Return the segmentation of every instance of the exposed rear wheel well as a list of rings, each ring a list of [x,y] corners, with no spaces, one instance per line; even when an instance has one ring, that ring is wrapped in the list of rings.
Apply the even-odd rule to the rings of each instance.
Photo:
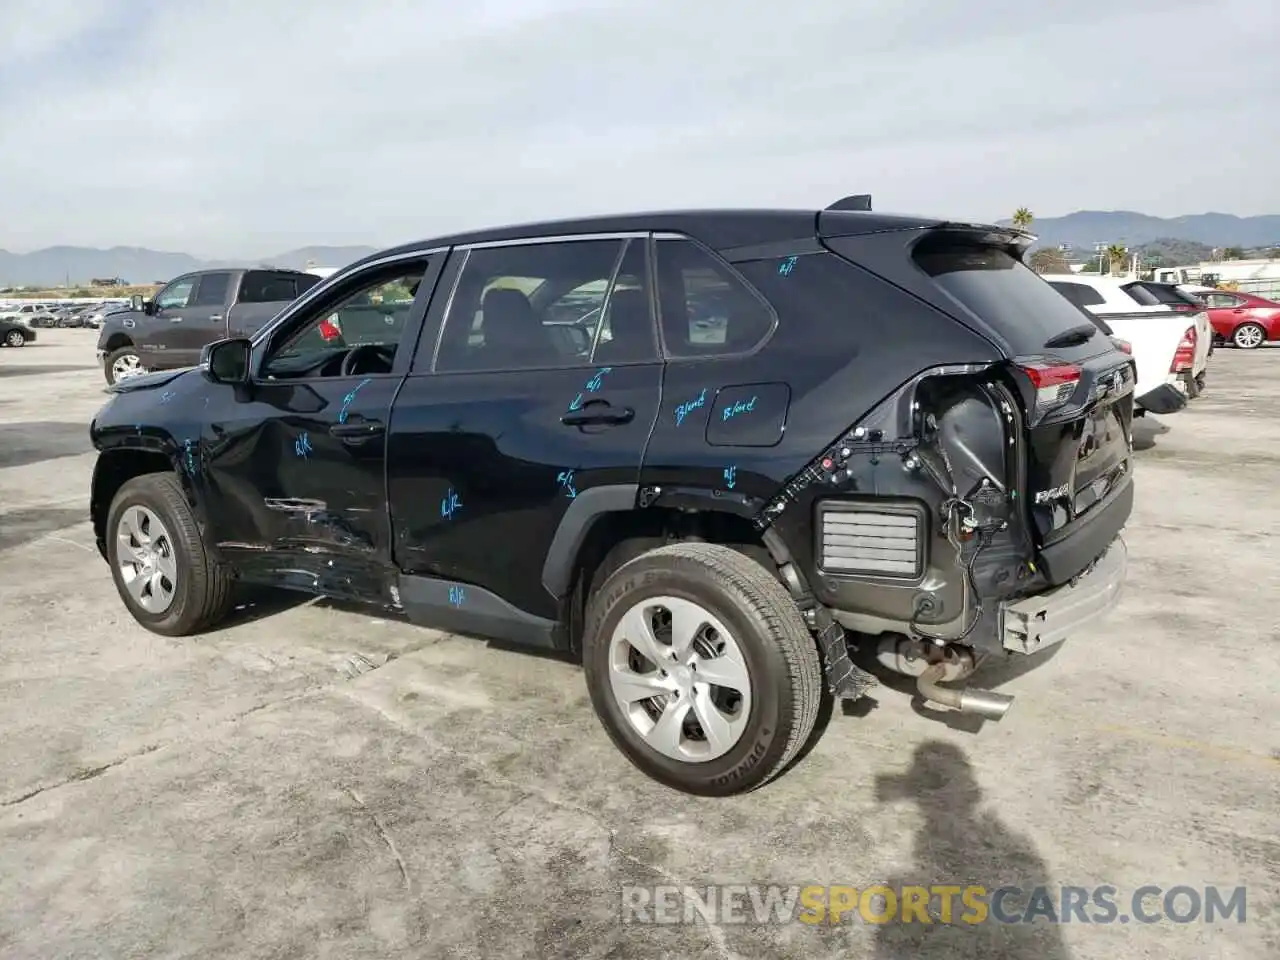
[[[90,511],[96,540],[100,551],[105,551],[107,517],[116,494],[124,484],[135,477],[151,473],[167,473],[174,469],[169,458],[159,453],[129,449],[109,451],[100,456],[94,471],[90,504]]]
[[[592,525],[577,554],[571,592],[567,600],[567,615],[570,628],[570,644],[575,653],[579,651],[586,601],[593,587],[598,587],[614,570],[635,557],[668,543],[694,541],[710,542],[730,547],[759,562],[771,573],[776,573],[776,566],[758,531],[750,521],[734,514],[712,511],[687,511],[652,507],[647,509],[603,514]]]

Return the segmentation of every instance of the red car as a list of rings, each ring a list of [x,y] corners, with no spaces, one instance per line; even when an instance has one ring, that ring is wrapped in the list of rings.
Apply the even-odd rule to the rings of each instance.
[[[1280,303],[1251,294],[1235,291],[1212,291],[1195,294],[1206,304],[1215,337],[1243,349],[1255,349],[1265,342],[1280,340]]]

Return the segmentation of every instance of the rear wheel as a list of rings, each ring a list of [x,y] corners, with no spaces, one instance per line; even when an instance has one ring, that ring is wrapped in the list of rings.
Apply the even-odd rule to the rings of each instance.
[[[20,347],[24,346],[26,342],[26,338],[21,330],[14,329],[7,332],[4,339],[5,344],[10,347]]]
[[[753,560],[728,547],[704,543],[671,544],[648,552],[616,569],[589,599],[583,642],[583,662],[594,708],[613,741],[641,771],[672,788],[696,794],[724,797],[760,786],[783,770],[811,735],[821,699],[822,675],[818,649],[790,596],[774,576]]]
[[[1254,349],[1262,345],[1266,339],[1266,332],[1260,325],[1253,323],[1246,323],[1237,328],[1233,334],[1232,340],[1235,346],[1242,349]]]
[[[194,517],[177,480],[168,474],[147,474],[126,482],[113,500],[107,523],[107,552],[117,590],[133,617],[148,630],[167,636],[184,636],[216,624],[230,608],[232,577],[207,554]]]

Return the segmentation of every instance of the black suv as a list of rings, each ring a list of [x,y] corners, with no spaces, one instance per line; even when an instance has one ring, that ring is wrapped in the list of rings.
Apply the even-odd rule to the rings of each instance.
[[[783,769],[810,735],[824,690],[855,699],[874,681],[849,658],[849,638],[887,667],[916,676],[925,701],[999,718],[1010,698],[941,684],[965,678],[983,656],[1025,655],[1057,642],[1115,604],[1127,565],[1121,531],[1131,511],[1132,361],[1020,260],[1032,237],[1009,229],[853,211],[843,202],[823,211],[712,211],[618,216],[483,231],[390,249],[350,266],[298,299],[252,338],[226,339],[205,348],[198,370],[143,375],[120,383],[90,428],[98,455],[90,504],[97,540],[129,612],[155,633],[182,636],[217,624],[236,579],[368,602],[433,627],[580,656],[595,709],[618,747],[649,776],[688,792],[725,795],[758,786]]]

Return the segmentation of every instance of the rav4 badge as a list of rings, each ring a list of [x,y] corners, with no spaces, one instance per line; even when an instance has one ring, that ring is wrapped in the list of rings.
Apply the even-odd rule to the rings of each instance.
[[[1034,497],[1035,504],[1044,504],[1060,497],[1066,496],[1069,487],[1069,483],[1064,483],[1057,487],[1037,492]]]

